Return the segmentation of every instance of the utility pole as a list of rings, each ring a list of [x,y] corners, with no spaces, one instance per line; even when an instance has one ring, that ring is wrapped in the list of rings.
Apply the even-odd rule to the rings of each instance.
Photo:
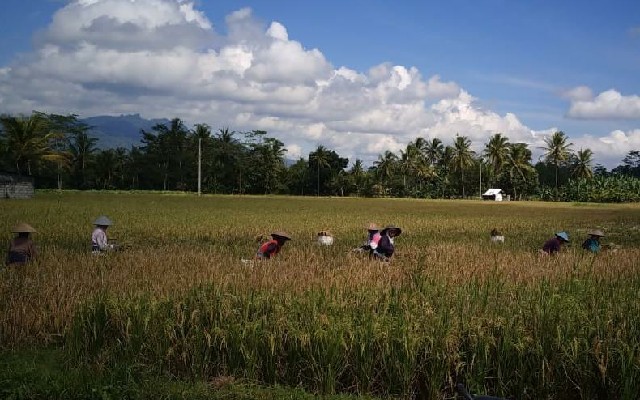
[[[198,141],[198,196],[202,195],[201,194],[201,140],[203,139],[199,138]]]
[[[482,158],[480,158],[479,163],[479,168],[480,172],[479,177],[480,175],[479,184],[479,195],[481,200],[482,198]]]

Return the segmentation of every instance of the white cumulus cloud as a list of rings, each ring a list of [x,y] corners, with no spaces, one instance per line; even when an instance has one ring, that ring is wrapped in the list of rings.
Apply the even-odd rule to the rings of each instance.
[[[455,82],[436,75],[424,78],[418,68],[382,63],[360,72],[347,66],[334,67],[319,49],[310,49],[292,38],[284,25],[276,21],[265,24],[257,19],[250,8],[242,8],[225,17],[226,33],[221,35],[193,0],[71,0],[54,14],[51,24],[35,37],[33,52],[0,68],[0,105],[5,113],[28,113],[34,110],[86,116],[110,114],[139,113],[147,118],[180,117],[190,124],[207,123],[212,126],[227,126],[237,131],[264,129],[285,143],[291,157],[304,156],[318,144],[326,145],[346,157],[372,161],[385,150],[398,151],[417,137],[439,137],[448,145],[457,134],[469,136],[478,151],[492,133],[504,133],[510,140],[537,144],[545,131],[536,132],[525,126],[514,113],[499,114],[479,106],[477,100]],[[594,97],[589,88],[579,87],[565,93],[572,103],[571,115],[582,118],[606,115],[638,116],[638,96],[623,96],[612,90]],[[637,130],[607,136],[608,143],[597,138],[584,137],[584,144],[618,155],[637,145]]]
[[[613,89],[608,90],[601,93],[595,97],[590,96],[585,89],[576,88],[572,100],[568,114],[568,116],[575,118],[588,119],[640,119],[640,96],[634,95],[624,96],[619,92]]]

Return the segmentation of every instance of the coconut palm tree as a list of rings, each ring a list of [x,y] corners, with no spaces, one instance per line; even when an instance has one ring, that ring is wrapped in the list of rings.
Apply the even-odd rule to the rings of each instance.
[[[325,167],[329,167],[330,156],[328,148],[327,150],[323,145],[319,145],[314,152],[310,153],[309,157],[309,161],[315,163],[317,168],[317,196],[321,195],[320,194],[320,169]]]
[[[474,164],[473,155],[473,151],[470,150],[471,142],[466,136],[456,136],[453,146],[452,163],[454,170],[460,172],[461,177],[462,197],[465,198],[464,175],[464,171]]]
[[[427,142],[423,150],[426,158],[431,165],[435,165],[439,163],[443,155],[444,147],[442,142],[439,138],[435,138],[428,142]]]
[[[507,155],[509,151],[509,143],[508,138],[499,133],[497,133],[491,137],[489,141],[485,146],[484,153],[491,167],[491,171],[494,178],[498,176],[502,171],[502,169],[507,159]]]
[[[55,161],[53,162],[61,161],[62,156],[52,148],[52,143],[63,135],[59,132],[52,130],[49,120],[46,115],[42,113],[34,112],[31,116],[27,117],[23,116],[0,116],[0,124],[2,128],[0,132],[9,157],[14,165],[18,174],[25,172],[29,175],[32,175],[32,169],[40,160]]]
[[[382,183],[385,184],[389,178],[393,175],[398,160],[397,155],[387,149],[383,155],[379,155],[378,160],[374,161],[374,166],[379,177]]]
[[[593,152],[589,148],[585,149],[580,149],[576,154],[572,167],[572,175],[577,178],[581,178],[588,179],[593,177],[592,163],[593,161]]]
[[[509,179],[514,190],[514,199],[516,199],[518,194],[517,189],[519,179],[523,186],[527,181],[527,177],[534,169],[530,163],[531,159],[531,152],[525,143],[508,144],[508,150],[505,161],[504,166],[509,175]]]
[[[570,155],[570,147],[574,144],[570,143],[567,143],[568,137],[561,131],[557,131],[552,135],[544,139],[545,145],[542,149],[545,150],[544,156],[546,161],[555,165],[555,187],[556,199],[557,201],[558,189],[558,176],[559,166],[567,161]]]

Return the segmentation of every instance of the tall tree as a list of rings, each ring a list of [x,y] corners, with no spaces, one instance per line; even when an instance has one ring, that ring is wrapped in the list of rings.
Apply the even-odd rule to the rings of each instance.
[[[397,167],[397,163],[398,159],[396,154],[388,150],[381,155],[379,155],[378,159],[374,163],[376,174],[380,180],[381,184],[386,188],[388,181],[393,175],[394,172]]]
[[[522,197],[523,191],[535,181],[536,172],[531,163],[531,152],[528,148],[527,144],[523,143],[514,143],[508,145],[508,150],[505,161],[504,166],[508,172],[509,182],[514,192],[514,199],[518,198],[519,190]]]
[[[327,185],[338,173],[346,168],[349,161],[349,159],[340,157],[335,151],[326,149],[326,147],[319,145],[316,150],[309,153],[309,177],[315,176],[314,185],[309,187],[311,188],[316,185],[316,194],[320,195],[328,193],[329,189]]]
[[[72,160],[72,174],[74,178],[75,186],[79,188],[85,189],[89,187],[88,170],[89,166],[92,164],[94,156],[97,150],[97,146],[98,138],[90,137],[87,133],[87,130],[81,130],[74,133],[69,139],[68,145]]]
[[[593,152],[588,148],[586,149],[580,149],[576,154],[573,160],[572,171],[572,175],[577,178],[581,178],[588,179],[593,177],[592,163],[593,161]]]
[[[52,161],[59,160],[61,156],[51,147],[54,140],[60,137],[60,132],[51,130],[51,124],[47,115],[39,112],[35,112],[30,116],[0,116],[0,134],[6,154],[5,156],[10,159],[18,174],[26,173],[32,176],[32,168],[41,161],[45,160]]]
[[[555,183],[556,201],[558,194],[558,173],[560,165],[564,164],[569,159],[570,153],[570,148],[573,144],[567,142],[568,138],[562,131],[556,131],[551,136],[544,139],[545,146],[541,148],[545,151],[544,155],[547,162],[552,163],[555,167]]]
[[[464,172],[468,168],[474,164],[473,153],[470,148],[471,144],[470,140],[464,136],[456,136],[453,146],[452,163],[454,170],[460,172],[461,176],[462,197],[465,198]]]
[[[502,169],[506,162],[509,151],[509,143],[508,138],[499,133],[497,133],[491,137],[489,141],[485,146],[484,153],[491,167],[492,175],[494,179],[502,172]]]
[[[431,165],[435,165],[439,163],[443,155],[444,151],[444,146],[441,140],[437,138],[433,138],[431,141],[426,143],[424,149],[424,153],[426,158]]]

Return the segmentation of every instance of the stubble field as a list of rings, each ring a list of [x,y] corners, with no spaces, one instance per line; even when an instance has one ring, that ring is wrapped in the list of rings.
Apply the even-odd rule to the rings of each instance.
[[[13,223],[27,221],[38,230],[34,237],[42,253],[36,262],[26,267],[0,270],[0,345],[6,352],[22,348],[61,347],[68,359],[102,370],[127,366],[133,373],[142,370],[170,379],[212,382],[223,379],[300,388],[312,393],[431,399],[453,398],[455,384],[461,381],[475,391],[521,399],[635,398],[640,389],[640,205],[602,205],[377,199],[202,196],[166,194],[64,192],[39,194],[30,201],[0,201],[0,238],[7,244]],[[363,242],[367,223],[394,224],[403,228],[392,263],[375,262],[349,251]],[[90,254],[91,221],[104,213],[115,222],[107,234],[127,246],[125,251],[98,257]],[[294,238],[274,260],[246,265],[239,260],[252,257],[258,245],[254,237],[285,229]],[[601,228],[619,249],[594,256],[581,251],[580,244],[591,228]],[[557,257],[540,257],[536,250],[557,230],[569,231],[573,244]],[[320,248],[315,241],[315,232],[328,229],[336,237],[334,246]],[[507,240],[499,246],[489,242],[489,231],[496,226]]]

